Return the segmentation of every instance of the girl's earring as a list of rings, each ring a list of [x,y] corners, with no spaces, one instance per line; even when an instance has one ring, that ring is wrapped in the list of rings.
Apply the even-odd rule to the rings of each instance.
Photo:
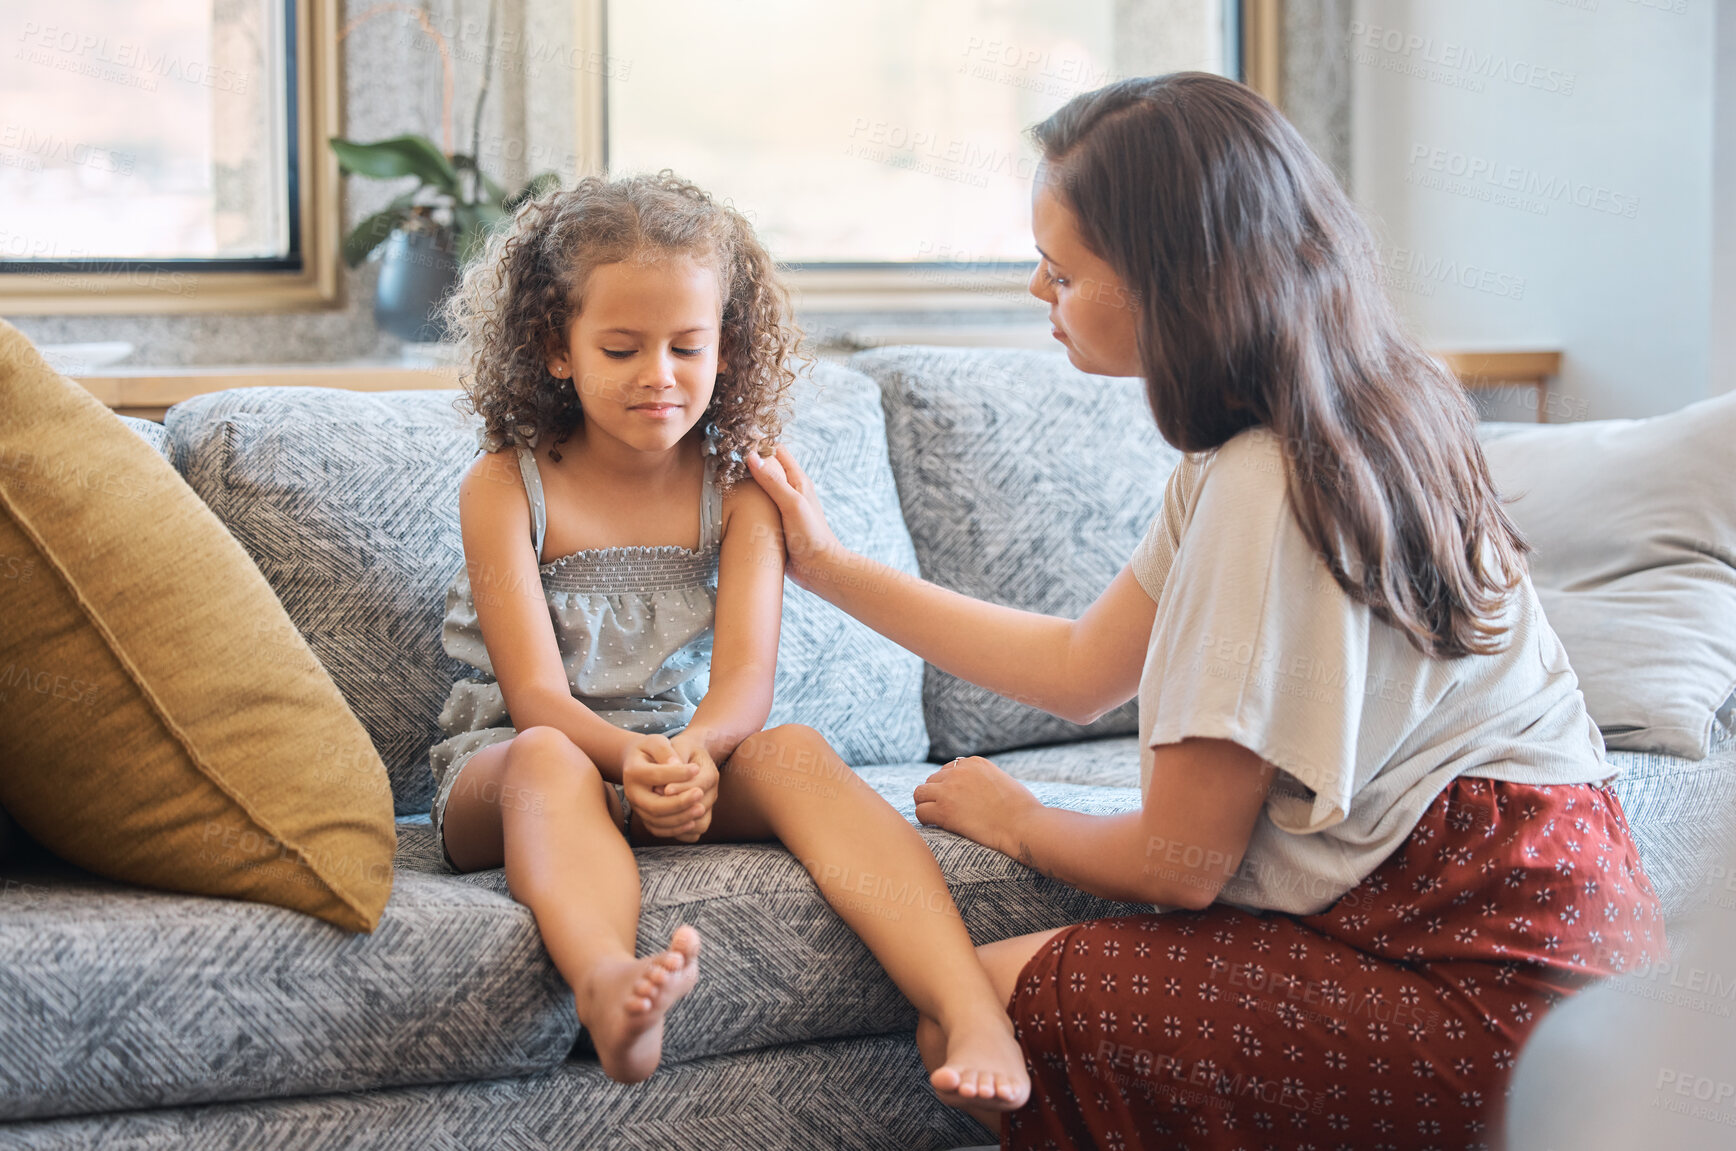
[[[549,369],[552,375],[564,379],[570,374],[570,368],[564,364],[551,364]]]

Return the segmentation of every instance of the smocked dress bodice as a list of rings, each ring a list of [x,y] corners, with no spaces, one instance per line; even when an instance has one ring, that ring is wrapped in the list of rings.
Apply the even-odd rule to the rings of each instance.
[[[636,732],[670,734],[686,726],[708,687],[721,531],[721,496],[715,476],[715,456],[707,452],[701,510],[700,547],[696,550],[674,545],[581,550],[539,565],[540,590],[506,585],[460,571],[447,590],[442,636],[445,652],[475,670],[453,684],[438,721],[446,738],[429,750],[437,791],[435,814],[437,824],[452,780],[474,752],[515,735],[478,623],[476,604],[490,596],[540,594],[546,603],[572,696],[611,724]],[[546,500],[533,451],[518,447],[518,462],[531,508],[531,533],[540,559],[547,531]]]

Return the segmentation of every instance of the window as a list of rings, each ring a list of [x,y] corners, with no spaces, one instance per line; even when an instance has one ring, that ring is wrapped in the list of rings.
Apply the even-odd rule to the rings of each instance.
[[[315,130],[332,110],[316,98],[316,83],[332,75],[328,3],[267,0],[13,0],[7,6],[11,45],[0,87],[6,93],[0,136],[0,311],[143,310],[181,311],[318,302],[332,298],[335,197],[326,220],[314,193],[335,191]]]
[[[598,23],[607,50],[595,83],[602,123],[595,131],[607,170],[617,173],[669,167],[743,208],[777,258],[796,267],[794,282],[810,307],[829,288],[841,307],[918,306],[1004,307],[1024,302],[1024,280],[1033,259],[1028,225],[1030,182],[1038,157],[1024,130],[1073,97],[1126,75],[1196,66],[1237,74],[1239,5],[1232,0],[946,0],[877,0],[872,4],[815,4],[808,0],[768,0],[722,5],[709,0],[611,0]]]

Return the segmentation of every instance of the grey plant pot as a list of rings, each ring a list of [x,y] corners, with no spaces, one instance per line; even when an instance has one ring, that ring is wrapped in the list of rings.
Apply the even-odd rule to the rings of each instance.
[[[457,282],[458,272],[452,235],[449,229],[394,229],[382,244],[380,272],[376,288],[374,314],[379,328],[408,342],[430,342],[445,339],[447,329],[438,309]]]

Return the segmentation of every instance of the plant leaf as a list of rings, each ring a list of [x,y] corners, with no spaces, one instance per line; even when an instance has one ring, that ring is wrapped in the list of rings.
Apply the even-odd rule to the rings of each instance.
[[[481,203],[470,205],[459,205],[454,209],[457,227],[458,259],[461,266],[481,253],[489,233],[504,217],[504,213],[493,204]]]
[[[396,200],[386,208],[364,219],[343,241],[342,252],[346,265],[352,268],[356,267],[396,228],[410,215],[409,199],[407,195]]]
[[[334,137],[330,143],[344,170],[379,180],[414,175],[424,184],[454,197],[458,196],[458,175],[452,163],[428,138],[417,135],[407,135],[368,144],[358,143]]]

